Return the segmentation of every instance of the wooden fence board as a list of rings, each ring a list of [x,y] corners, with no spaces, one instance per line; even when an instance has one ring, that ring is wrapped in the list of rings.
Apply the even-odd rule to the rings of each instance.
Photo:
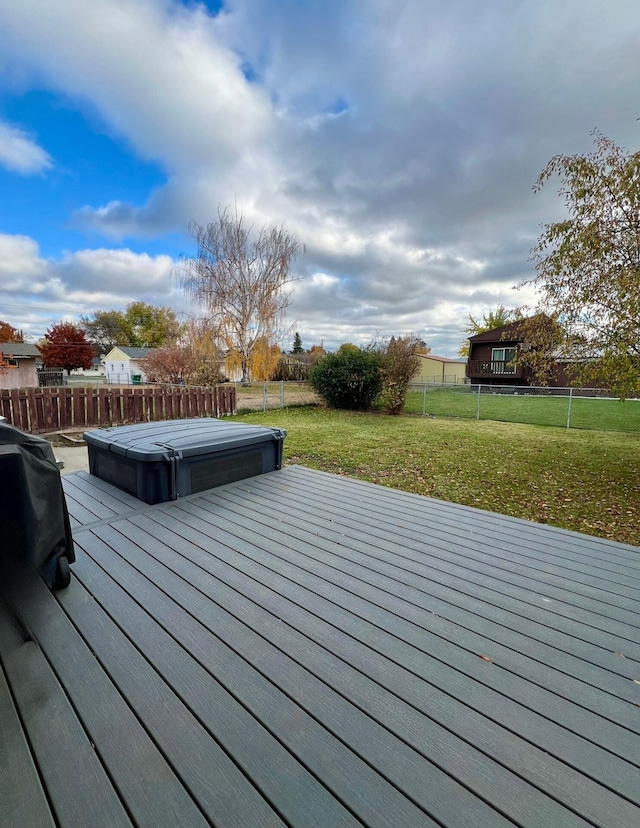
[[[74,401],[73,394],[73,389],[68,387],[62,387],[59,392],[60,399],[59,402],[60,429],[67,429],[71,427],[73,423],[73,405]]]
[[[37,415],[37,407],[36,388],[29,388],[27,391],[27,402],[26,404],[28,412],[28,424],[25,423],[25,430],[30,430],[34,433],[38,432],[36,419]]]
[[[8,390],[2,389],[0,392],[0,415],[9,420],[11,419],[11,400],[9,395]]]
[[[150,422],[164,419],[173,420],[173,406],[166,406],[163,410],[163,401],[173,400],[173,388],[169,387],[167,388],[151,388],[151,394],[147,398],[147,418]]]
[[[19,403],[19,393],[18,389],[12,389],[10,393],[11,404],[10,417],[11,422],[15,421],[17,427],[23,428],[23,422],[21,414],[21,409]]]
[[[174,412],[174,395],[172,387],[168,387],[164,398],[165,410],[167,419],[173,419],[174,417],[173,410]]]
[[[235,413],[235,388],[219,387],[211,389],[168,386],[151,386],[136,388],[112,388],[54,387],[11,389],[0,389],[0,413],[8,422],[25,431],[37,433],[69,429],[80,430],[102,426],[208,416],[219,416]]]
[[[51,431],[55,429],[55,427],[52,409],[52,400],[51,391],[52,389],[46,387],[41,389],[42,395],[41,393],[43,407],[44,425],[44,431]]]
[[[115,425],[116,423],[125,421],[125,413],[123,410],[123,405],[122,390],[118,388],[112,388],[110,392],[111,404],[111,423]]]
[[[176,419],[184,418],[185,415],[182,404],[182,398],[180,394],[180,389],[174,387],[173,391],[174,417]]]
[[[86,397],[88,394],[88,390],[80,388],[72,388],[72,414],[73,426],[78,427],[84,427],[87,425],[86,402]],[[66,427],[71,427],[71,422],[70,424]]]
[[[133,388],[123,388],[121,394],[121,401],[123,418],[126,423],[134,422],[133,401]]]

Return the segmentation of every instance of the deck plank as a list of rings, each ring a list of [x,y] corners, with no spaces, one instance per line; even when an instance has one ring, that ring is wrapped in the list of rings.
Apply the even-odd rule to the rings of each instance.
[[[77,554],[70,588],[51,595],[38,579],[14,595],[29,629],[0,608],[0,713],[3,723],[0,774],[3,825],[228,825],[240,828],[363,826],[391,828],[481,826],[638,828],[640,811],[640,548],[294,466],[152,507],[85,472],[64,477]]]
[[[32,634],[65,688],[76,713],[103,763],[108,768],[111,779],[134,822],[140,824],[148,822],[156,826],[207,826],[207,822],[189,794],[93,654],[41,579],[31,579],[27,587],[17,593],[22,613],[28,618]],[[64,595],[68,602],[72,600],[78,586],[74,578]]]
[[[116,487],[100,478],[85,471],[81,471],[65,477],[72,480],[74,485],[83,486],[97,497],[104,493],[106,493],[124,506],[136,511],[140,506],[140,502],[137,498],[125,491]],[[126,510],[121,509],[121,515]]]
[[[202,707],[205,684],[200,677],[192,678],[188,672],[168,671],[161,675],[100,604],[110,607],[116,618],[122,612],[143,632],[149,625],[139,607],[117,600],[119,591],[108,576],[79,550],[78,574],[95,589],[91,594],[76,576],[75,588],[60,594],[61,604],[99,659],[104,669],[135,711],[141,722],[155,740],[166,759],[175,770],[208,820],[250,825],[259,824],[273,828],[284,825],[278,815],[234,764],[203,723],[198,704],[188,705],[190,697],[195,695]],[[171,649],[175,644],[156,636],[154,646]],[[172,824],[183,824],[180,818]]]
[[[222,583],[211,584],[201,570],[194,575],[198,589],[181,578],[183,564],[173,555],[160,566],[137,545],[130,543],[112,527],[101,527],[99,534],[152,582],[168,581],[163,590],[237,652],[250,654],[254,664],[264,664],[262,670],[289,695],[293,694],[316,718],[323,717],[329,727],[338,714],[340,731],[344,732],[349,722],[349,743],[364,752],[362,756],[370,762],[369,746],[373,741],[385,759],[376,758],[379,766],[386,762],[391,781],[404,786],[407,795],[420,796],[420,790],[410,786],[409,770],[418,762],[415,756],[407,767],[405,753],[394,740],[376,727],[375,722],[398,736],[420,754],[427,755],[450,775],[485,799],[490,797],[500,810],[523,825],[541,824],[576,825],[576,816],[562,808],[505,767],[517,763],[523,747],[512,734],[503,733],[466,709],[466,719],[475,718],[476,730],[463,746],[452,731],[420,714],[343,662],[319,650],[309,639],[296,647],[281,620],[274,621],[275,641],[269,641],[266,634],[270,616],[251,606],[244,624],[238,616],[248,603],[232,590],[226,595]],[[527,745],[527,770],[535,780],[561,797],[569,787],[573,806],[587,808],[589,802],[600,818],[614,810],[618,824],[632,826],[640,813],[637,808],[627,808],[617,797],[604,794],[602,789],[553,761],[541,751],[536,759],[534,749]],[[461,718],[465,724],[465,709],[448,702],[449,726]],[[367,717],[357,708],[345,706],[343,700],[350,695],[366,700]],[[298,665],[306,659],[312,659],[305,672]],[[215,605],[206,596],[207,591],[216,594]],[[438,707],[438,699],[429,697],[429,706]],[[496,755],[506,760],[503,767],[495,763]],[[141,531],[138,540],[145,542],[146,534]],[[325,682],[313,682],[308,673]],[[475,746],[482,743],[484,756]],[[494,762],[487,756],[493,750]],[[331,688],[341,695],[332,695]]]
[[[527,520],[398,490],[368,482],[299,466],[288,466],[280,476],[295,488],[299,481],[307,485],[316,479],[324,488],[338,490],[355,502],[384,501],[387,507],[398,504],[402,510],[419,515],[439,516],[447,523],[461,527],[469,527],[490,537],[501,537],[508,541],[525,535],[528,542],[541,550],[546,547],[551,554],[585,559],[595,566],[605,561],[614,566],[618,564],[635,570],[636,575],[640,574],[640,561],[638,557],[638,547],[560,528],[552,525],[536,523]]]
[[[93,511],[81,503],[72,496],[65,493],[65,498],[69,514],[71,519],[81,526],[89,525],[96,522],[100,521],[101,517]]]
[[[544,564],[538,556],[532,556],[530,548],[513,537],[506,548],[497,538],[487,539],[471,531],[460,531],[454,526],[414,518],[404,510],[386,510],[379,505],[359,504],[355,506],[343,497],[327,492],[328,487],[309,484],[302,488],[293,489],[282,480],[270,480],[268,485],[259,479],[245,482],[244,491],[265,493],[276,502],[285,504],[289,510],[303,509],[306,521],[310,520],[309,505],[315,505],[322,496],[325,519],[330,509],[331,522],[338,526],[358,526],[364,531],[375,531],[382,526],[387,534],[391,532],[396,540],[402,540],[402,549],[396,542],[394,551],[401,554],[423,549],[427,538],[430,557],[466,567],[472,562],[479,571],[497,574],[518,583],[514,576],[522,576],[526,583],[540,584],[564,594],[584,597],[605,603],[608,608],[624,607],[636,614],[640,614],[640,588],[609,580],[592,574],[594,568],[581,565]],[[560,578],[562,585],[560,590],[557,585]]]
[[[132,567],[118,557],[108,545],[93,535],[82,539],[83,549],[79,558],[79,577],[100,599],[149,659],[163,674],[183,687],[193,711],[208,726],[257,786],[277,802],[291,825],[323,826],[355,824],[349,814],[314,777],[322,773],[328,783],[348,800],[353,810],[361,810],[371,823],[390,826],[397,824],[435,825],[432,821],[398,794],[364,764],[357,761],[284,694],[275,694],[268,680],[242,662],[231,649],[225,646]],[[135,611],[138,603],[157,610],[155,615],[162,623],[152,622]],[[106,564],[119,583],[109,583],[98,567]],[[282,745],[296,754],[303,750],[311,774]],[[259,722],[264,721],[278,733],[278,743]]]
[[[109,508],[111,515],[121,515],[130,510],[137,510],[140,506],[140,501],[124,492],[92,475],[83,476],[79,473],[63,477],[63,484],[70,493],[82,493],[89,496],[92,500],[100,503]],[[99,482],[102,486],[95,485]]]
[[[564,676],[570,670],[574,677],[581,677],[588,687],[594,685],[631,702],[638,701],[638,692],[630,682],[599,667],[584,662],[568,653],[560,653],[554,648],[501,626],[486,622],[478,615],[458,612],[459,618],[449,604],[433,599],[436,611],[424,610],[405,602],[402,608],[402,618],[396,614],[397,602],[383,593],[376,593],[357,582],[352,582],[349,589],[345,589],[336,582],[329,582],[315,572],[309,561],[298,555],[293,566],[281,558],[281,545],[272,543],[265,545],[262,535],[259,546],[254,545],[255,533],[244,535],[235,527],[233,536],[225,531],[230,522],[223,519],[216,520],[207,509],[208,514],[199,515],[217,527],[217,536],[225,539],[225,544],[314,592],[327,596],[333,603],[356,602],[359,614],[381,624],[387,616],[406,630],[405,639],[410,642],[414,640],[413,633],[416,627],[431,631],[444,637],[449,636],[451,641],[471,639],[469,646],[472,652],[496,654],[498,646],[505,653],[518,653],[536,660],[523,659],[527,665],[533,664],[533,670],[540,675],[546,675],[546,671],[535,665],[555,666]],[[473,648],[473,635],[489,645],[489,650],[485,647]],[[483,639],[476,632],[486,633],[487,637]],[[162,520],[159,510],[155,517]]]
[[[219,519],[251,531],[259,527],[257,534],[269,538],[276,544],[283,533],[295,539],[309,565],[331,579],[336,571],[350,584],[364,583],[428,611],[439,611],[433,602],[441,599],[461,609],[519,632],[562,651],[573,654],[633,681],[638,669],[631,660],[640,648],[640,644],[625,638],[619,638],[564,617],[548,609],[540,609],[482,587],[457,582],[455,578],[434,572],[428,580],[399,574],[385,562],[376,563],[369,557],[365,562],[353,542],[336,543],[323,537],[320,533],[308,530],[303,526],[283,525],[276,519],[255,511],[249,519],[245,507],[215,499],[224,496],[211,494],[206,498],[214,506],[203,505],[217,514]],[[622,652],[627,658],[616,657],[615,652]]]
[[[352,687],[354,695],[368,697],[369,711],[375,707],[369,688],[359,686],[359,676],[349,668],[356,662],[362,671],[371,671],[379,682],[386,681],[396,696],[410,698],[413,706],[422,707],[420,699],[428,699],[429,713],[451,732],[464,736],[469,744],[479,745],[497,761],[504,761],[509,768],[517,770],[531,781],[556,791],[556,796],[561,798],[566,790],[572,791],[571,807],[578,808],[589,800],[597,803],[597,808],[604,805],[602,792],[570,772],[561,764],[555,764],[544,751],[555,750],[556,754],[570,760],[588,774],[598,774],[623,795],[638,799],[637,782],[638,770],[585,742],[580,737],[554,727],[535,713],[511,704],[507,698],[485,698],[484,707],[479,698],[488,695],[483,687],[474,688],[470,680],[458,680],[456,689],[461,698],[469,697],[469,702],[483,709],[484,714],[496,720],[506,722],[510,728],[521,731],[527,740],[540,742],[542,750],[536,763],[535,750],[523,746],[507,732],[488,723],[483,717],[472,712],[464,705],[457,704],[449,695],[440,696],[434,686],[417,685],[411,676],[394,676],[390,662],[376,665],[375,654],[363,647],[359,654],[351,643],[339,667],[335,666],[332,674],[338,677],[341,690],[345,692],[342,682]],[[415,734],[429,729],[427,723],[413,716],[409,710],[402,710],[402,725],[409,728],[401,736],[410,744]],[[230,591],[224,606],[237,614],[242,603],[236,592]],[[315,648],[307,641],[299,645],[296,659],[300,662],[309,657]],[[252,626],[266,634],[269,616],[252,619]],[[335,637],[326,630],[317,637],[322,641],[332,641],[331,652],[339,652]],[[450,672],[441,682],[450,694],[457,692]],[[164,555],[166,539],[164,544],[149,544],[150,555]],[[296,651],[295,642],[288,638],[281,646],[288,654]],[[148,537],[146,531],[140,531],[135,539],[139,545],[146,545]],[[438,672],[439,664],[425,665],[425,673],[432,676]],[[215,588],[217,603],[221,603],[224,590],[218,582]],[[630,824],[639,816],[636,808],[626,821]],[[600,817],[616,804],[613,799],[600,813]],[[182,567],[172,560],[171,570],[182,572]],[[439,741],[435,733],[427,738],[432,743]],[[276,624],[277,633],[282,637],[284,630]],[[298,627],[306,633],[309,622]],[[279,619],[283,618],[283,610],[276,610]],[[191,502],[190,507],[195,510],[198,504]],[[198,582],[198,572],[194,571],[194,580]],[[386,726],[391,729],[389,721],[385,720]],[[447,760],[439,759],[441,766]],[[451,738],[452,749],[456,742]],[[121,523],[119,529],[125,531]]]
[[[634,713],[628,704],[625,712],[611,696],[604,694],[601,705],[609,715],[608,720],[593,714],[570,698],[557,695],[500,667],[500,663],[487,662],[477,656],[479,652],[452,646],[439,637],[426,633],[412,636],[413,646],[366,620],[364,612],[356,605],[351,612],[261,565],[244,555],[240,546],[230,547],[203,532],[190,531],[187,526],[179,527],[159,511],[152,522],[148,516],[133,517],[130,522],[117,524],[119,531],[156,557],[163,556],[165,546],[216,577],[219,581],[290,624],[293,629],[299,629],[325,647],[328,641],[338,641],[333,651],[337,653],[359,642],[444,690],[467,704],[475,703],[477,709],[484,707],[489,717],[500,719],[509,709],[514,711],[516,732],[526,712],[509,704],[514,699],[536,714],[533,720],[534,741],[541,745],[537,711],[576,734],[586,734],[591,741],[634,764],[640,764],[637,737],[614,719],[624,712],[632,724]],[[364,649],[364,672],[376,664],[369,649]],[[378,680],[385,683],[386,666]],[[340,656],[352,664],[350,656]],[[492,690],[484,693],[483,686]]]
[[[139,510],[145,504],[96,477],[85,472],[78,472],[61,477],[72,525],[87,526],[100,521],[118,517],[124,514]]]
[[[11,755],[11,761],[0,761],[0,801],[2,809],[2,821],[4,825],[21,826],[51,826],[55,825],[43,787],[7,683],[4,671],[0,664],[0,721],[2,725],[2,749],[7,756]]]
[[[51,804],[56,823],[61,826],[97,825],[128,826],[133,825],[105,769],[75,713],[64,690],[34,639],[27,639],[10,615],[5,612],[0,615],[0,655],[10,687]]]
[[[449,561],[444,555],[438,556],[431,537],[428,544],[412,542],[397,525],[388,527],[378,521],[367,524],[363,515],[359,521],[343,518],[338,502],[329,504],[331,519],[327,517],[326,506],[321,511],[313,498],[297,498],[292,502],[303,510],[305,528],[320,532],[324,538],[343,544],[346,537],[350,539],[350,547],[367,557],[369,565],[380,562],[391,577],[407,577],[414,584],[421,576],[430,579],[434,572],[441,577],[449,577],[448,583],[468,583],[517,600],[524,605],[529,604],[537,611],[542,607],[548,615],[548,604],[553,603],[553,613],[630,641],[634,646],[640,639],[640,601],[628,601],[625,608],[625,598],[617,596],[615,604],[601,600],[601,595],[577,593],[569,589],[507,572],[496,566],[487,567],[477,560],[477,546],[471,541],[460,549],[467,554],[463,560]],[[278,514],[278,526],[296,526],[298,519],[291,511],[291,499],[274,497],[270,491],[265,497],[263,490],[247,485],[242,492],[232,491],[221,493],[218,497],[225,501],[246,507],[247,503],[252,504],[255,511],[269,516]]]

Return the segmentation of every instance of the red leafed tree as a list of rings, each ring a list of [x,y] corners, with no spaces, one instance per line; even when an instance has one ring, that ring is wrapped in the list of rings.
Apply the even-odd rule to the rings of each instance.
[[[92,347],[86,339],[83,329],[77,325],[61,322],[51,327],[45,334],[43,342],[38,345],[46,368],[64,368],[68,375],[71,370],[78,368],[90,368],[95,354]]]
[[[181,345],[169,345],[152,351],[144,359],[142,365],[146,376],[152,382],[179,384],[187,382],[190,375],[195,369],[195,360],[191,348]]]

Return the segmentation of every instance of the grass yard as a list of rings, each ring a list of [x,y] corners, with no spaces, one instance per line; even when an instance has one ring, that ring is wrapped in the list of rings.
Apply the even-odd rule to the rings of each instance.
[[[285,461],[362,479],[408,491],[617,540],[640,546],[640,435],[611,432],[569,430],[501,422],[443,419],[332,411],[317,406],[240,415],[237,420],[286,428]]]
[[[538,396],[482,393],[480,397],[480,419],[562,427],[566,427],[569,410],[569,401],[567,397]],[[571,404],[571,428],[632,432],[640,433],[640,400],[624,400],[573,397]],[[428,390],[426,396],[426,413],[433,416],[448,417],[477,418],[478,394],[462,388],[454,390],[446,389]],[[410,391],[404,411],[422,415],[424,398],[423,391]]]

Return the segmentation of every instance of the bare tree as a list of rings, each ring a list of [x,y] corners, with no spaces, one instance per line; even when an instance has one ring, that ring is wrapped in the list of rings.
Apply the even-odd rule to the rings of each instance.
[[[191,222],[189,229],[198,246],[197,255],[183,259],[184,271],[183,286],[190,297],[207,308],[210,323],[218,332],[221,344],[230,355],[237,355],[241,367],[243,383],[249,383],[251,358],[257,345],[266,340],[272,343],[280,341],[287,334],[281,328],[285,312],[290,303],[290,297],[286,287],[294,278],[290,271],[290,266],[304,248],[284,227],[263,226],[256,237],[251,239],[251,228],[246,226],[241,212],[218,209],[218,220],[205,226]]]

